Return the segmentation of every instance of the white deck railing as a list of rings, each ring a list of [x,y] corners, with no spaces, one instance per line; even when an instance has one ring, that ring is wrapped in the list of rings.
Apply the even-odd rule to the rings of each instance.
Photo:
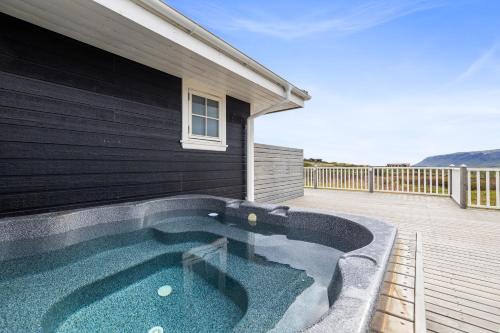
[[[467,168],[467,205],[471,207],[500,209],[500,168]]]
[[[310,179],[313,179],[308,184],[313,187],[316,183],[316,188],[325,189],[337,189],[350,190],[369,191],[369,167],[318,167],[316,168],[305,168],[314,170],[308,172]]]
[[[304,187],[310,188],[345,190],[398,193],[404,193],[443,196],[451,196],[462,208],[469,207],[500,209],[500,168],[458,168],[451,167],[304,167]]]
[[[316,168],[312,167],[304,167],[304,187],[307,188],[314,188],[316,183]]]
[[[410,167],[373,167],[374,187],[374,191],[381,192],[391,192],[408,193],[434,195],[441,195],[450,196],[449,182],[450,176],[450,168],[444,168]]]

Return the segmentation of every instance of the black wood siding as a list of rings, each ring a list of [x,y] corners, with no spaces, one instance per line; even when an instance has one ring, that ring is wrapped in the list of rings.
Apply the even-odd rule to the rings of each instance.
[[[227,140],[229,147],[226,152],[183,150],[179,142],[181,135],[181,79],[153,69],[6,15],[0,13],[0,216],[54,210],[189,193],[199,193],[238,198],[245,198],[245,124],[250,108],[249,104],[227,96]]]

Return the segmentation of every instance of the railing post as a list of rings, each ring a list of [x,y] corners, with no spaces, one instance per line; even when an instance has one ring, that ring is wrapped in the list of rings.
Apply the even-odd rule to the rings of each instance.
[[[313,188],[316,189],[317,189],[318,185],[318,169],[316,165],[315,165],[313,169]]]
[[[461,208],[465,209],[467,206],[467,190],[468,186],[467,181],[467,168],[465,164],[460,165],[460,202],[459,204]]]
[[[372,193],[374,192],[374,181],[373,172],[373,168],[369,168],[368,173],[368,178],[369,192]]]

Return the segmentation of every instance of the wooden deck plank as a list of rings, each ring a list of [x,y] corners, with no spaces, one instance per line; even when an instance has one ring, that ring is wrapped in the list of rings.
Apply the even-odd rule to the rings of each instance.
[[[500,261],[500,258],[494,255],[489,255],[488,251],[482,251],[476,252],[470,249],[463,248],[463,249],[458,248],[452,245],[438,244],[432,243],[424,244],[426,250],[429,251],[440,252],[455,256],[477,259],[485,260],[497,263]]]
[[[455,283],[455,281],[468,282],[473,284],[476,286],[481,286],[495,289],[500,290],[500,285],[495,283],[487,282],[489,281],[478,280],[478,279],[460,275],[455,274],[441,271],[429,268],[424,269],[424,274],[428,274],[436,277],[440,277],[450,279],[450,283]]]
[[[428,284],[432,284],[432,285],[450,289],[456,292],[458,292],[471,295],[484,300],[489,302],[487,303],[492,305],[500,308],[500,296],[495,295],[491,293],[482,291],[475,288],[465,287],[458,285],[454,284],[452,285],[449,283],[438,280],[431,277],[427,277],[425,281]]]
[[[423,259],[422,236],[423,235],[419,232],[416,233],[417,244],[416,248],[415,271],[415,289],[414,287],[415,295],[415,319],[414,323],[415,327],[415,333],[426,333],[427,330],[426,325],[425,311],[426,312],[425,306],[424,291],[424,286]]]
[[[404,320],[400,318],[382,313],[382,312],[377,311],[374,316],[371,327],[372,331],[384,333],[414,333],[414,329],[413,324],[411,321]]]
[[[415,278],[407,275],[391,272],[387,272],[385,276],[385,281],[390,283],[399,285],[412,288],[415,284]]]
[[[493,323],[500,324],[500,316],[496,315],[471,307],[462,305],[458,303],[452,302],[431,296],[430,294],[425,296],[426,303],[437,305],[446,308],[466,314],[487,320]]]
[[[448,267],[441,265],[437,265],[429,264],[428,262],[424,262],[424,271],[428,268],[429,268],[443,272],[454,274],[458,276],[462,276],[471,278],[475,279],[479,281],[483,281],[496,284],[498,283],[498,279],[494,278],[486,277],[486,276],[465,271],[458,271]]]
[[[457,261],[460,263],[466,263],[472,265],[477,265],[479,262],[481,265],[486,264],[490,267],[495,268],[500,268],[500,262],[494,262],[475,257],[468,257],[462,254],[449,254],[443,251],[438,251],[436,252],[427,250],[425,254],[430,257],[436,257],[448,260]]]
[[[492,333],[492,331],[487,329],[482,328],[468,323],[463,321],[448,317],[439,313],[433,312],[428,310],[426,314],[427,319],[448,327],[463,331],[463,332],[486,333]],[[493,333],[498,333],[497,331]]]
[[[434,290],[426,289],[425,292],[425,296],[430,296],[454,303],[460,305],[466,306],[470,308],[476,309],[486,313],[493,314],[499,316],[500,314],[500,309],[472,301],[444,293],[435,291]]]
[[[484,252],[474,253],[470,250],[464,249],[461,250],[454,247],[447,246],[439,244],[428,243],[423,245],[425,246],[427,251],[432,252],[436,252],[443,253],[450,256],[456,256],[460,257],[469,258],[473,260],[481,260],[496,263],[500,263],[500,258],[497,259],[495,256],[491,256]]]
[[[427,320],[427,325],[429,332],[444,333],[463,333],[467,331],[459,330],[446,326],[431,320]]]
[[[453,256],[440,252],[433,253],[428,251],[425,253],[428,258],[439,260],[443,260],[448,261],[452,263],[457,263],[462,266],[463,265],[468,265],[471,267],[477,267],[484,268],[485,266],[489,269],[491,269],[494,273],[499,271],[500,264],[490,262],[477,258],[468,258],[458,255]]]
[[[408,245],[415,245],[415,239],[400,238],[399,236],[397,237],[395,241],[395,244]]]
[[[399,299],[394,298],[383,295],[381,295],[377,306],[377,310],[409,321],[414,321],[414,304],[410,302],[403,301]]]
[[[458,271],[472,271],[475,273],[479,273],[480,275],[484,275],[494,279],[500,279],[500,273],[497,269],[481,266],[476,265],[471,267],[471,266],[462,262],[457,262],[456,260],[450,261],[452,260],[439,259],[434,256],[426,256],[426,263],[433,263],[439,265],[445,265]]]
[[[389,263],[387,270],[390,271],[394,272],[411,276],[415,276],[415,268],[410,266],[393,263]]]
[[[426,307],[428,311],[435,312],[453,319],[460,321],[485,329],[490,330],[494,332],[500,332],[500,324],[495,323],[485,319],[474,316],[458,311],[453,310],[442,306],[431,303],[426,303]]]
[[[413,267],[415,266],[415,259],[405,257],[395,256],[391,256],[389,260],[391,263],[395,263],[403,265],[405,265]]]
[[[415,245],[409,245],[400,243],[396,243],[394,247],[394,249],[398,250],[407,251],[414,251],[415,249]]]
[[[455,285],[464,288],[468,290],[475,290],[487,293],[493,295],[500,297],[500,289],[495,288],[488,286],[484,286],[480,284],[476,283],[476,281],[470,282],[472,281],[465,281],[461,280],[434,274],[424,273],[424,275],[433,280],[440,281],[449,285]]]
[[[377,305],[377,316],[372,320],[372,325],[378,326],[378,330],[392,331],[396,332],[406,329],[410,326],[412,333],[425,333],[425,317],[423,309],[425,305],[423,298],[421,299],[419,304],[415,304],[413,300],[415,296],[421,293],[417,293],[415,289],[416,283],[416,278],[410,275],[394,272],[394,270],[404,270],[407,274],[410,267],[416,273],[415,265],[418,262],[414,259],[405,257],[395,256],[390,259],[391,269],[388,269],[384,277],[384,284],[380,293]],[[394,247],[398,248],[401,243],[398,233]],[[402,324],[398,325],[394,317],[404,320]],[[418,243],[414,240],[410,240],[413,245]],[[424,271],[420,268],[422,277]],[[411,324],[403,325],[407,321]],[[372,331],[377,331],[373,326]],[[411,250],[416,252],[416,246],[414,246],[415,250]],[[405,326],[404,328],[399,326]]]
[[[402,233],[398,234],[398,238],[404,240],[410,240],[414,241],[415,239],[415,235],[411,233],[405,234],[400,234]]]
[[[476,247],[474,243],[471,242],[467,243],[463,243],[463,239],[459,242],[447,240],[442,237],[439,237],[441,241],[438,243],[433,241],[433,239],[424,242],[424,246],[425,245],[431,246],[435,248],[444,248],[452,250],[459,252],[467,252],[474,255],[484,255],[485,251],[488,251],[487,247]],[[479,235],[483,241],[485,235],[479,234],[473,234],[472,239],[473,240]],[[497,253],[492,253],[491,258],[500,258],[500,255]],[[440,236],[435,233],[428,232],[429,236],[436,237]],[[484,231],[480,225],[476,226],[480,232]],[[495,232],[500,231],[500,229],[494,229],[494,228],[490,231]],[[462,219],[461,221],[456,221],[459,223],[465,223]],[[467,232],[467,231],[460,229],[460,232]],[[452,229],[457,229],[456,226]],[[499,214],[496,212],[492,214]]]
[[[425,282],[425,288],[431,290],[437,291],[454,296],[468,300],[473,301],[477,303],[486,305],[490,306],[494,308],[500,308],[498,302],[488,299],[477,296],[472,294],[459,291],[453,289],[454,286],[438,286]]]
[[[396,256],[400,256],[414,259],[415,257],[415,253],[412,251],[398,249],[394,249],[391,253],[391,255]]]
[[[403,300],[404,301],[414,302],[414,290],[413,288],[405,287],[399,285],[391,284],[384,282],[384,283],[381,290],[381,294],[399,299]]]
[[[485,264],[490,265],[493,267],[498,267],[500,263],[484,258],[480,258],[473,256],[469,256],[465,254],[456,253],[452,253],[446,252],[440,249],[427,249],[425,253],[429,254],[430,250],[441,253],[442,254],[442,258],[450,258],[448,257],[462,258],[464,259],[463,263],[472,261],[476,262],[480,262]]]

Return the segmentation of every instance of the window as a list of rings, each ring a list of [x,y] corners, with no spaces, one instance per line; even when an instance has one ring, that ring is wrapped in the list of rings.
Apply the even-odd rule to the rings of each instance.
[[[190,94],[191,114],[191,136],[204,137],[207,139],[219,139],[220,115],[219,117],[220,104],[218,100],[216,100],[200,96],[193,93],[194,94]]]
[[[225,151],[227,147],[225,135],[226,131],[225,116],[225,99],[224,95],[211,92],[203,92],[199,89],[195,90],[184,86],[183,91],[183,115],[182,119],[183,123],[183,131],[181,143],[184,149],[196,149]]]

